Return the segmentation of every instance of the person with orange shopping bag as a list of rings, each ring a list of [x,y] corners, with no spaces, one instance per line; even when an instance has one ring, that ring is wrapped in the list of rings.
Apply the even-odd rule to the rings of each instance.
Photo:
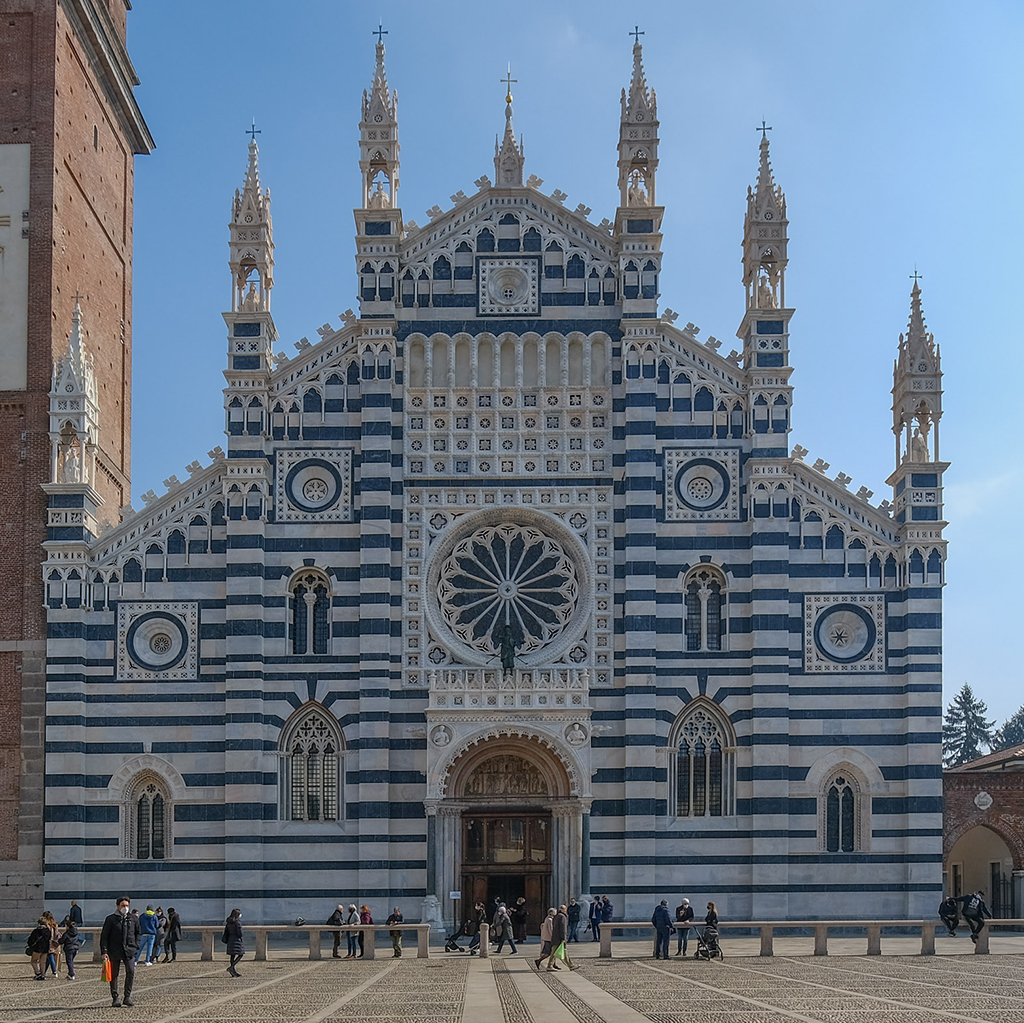
[[[112,1007],[133,1006],[131,997],[135,974],[135,958],[139,950],[140,940],[138,919],[129,913],[130,898],[122,896],[117,901],[117,911],[106,917],[101,931],[100,948],[104,962],[104,976],[109,966],[109,979]],[[125,974],[123,1002],[118,991],[119,973],[123,965]]]

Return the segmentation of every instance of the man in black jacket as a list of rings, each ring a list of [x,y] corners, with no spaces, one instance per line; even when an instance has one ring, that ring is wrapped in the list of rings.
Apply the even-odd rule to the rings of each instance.
[[[326,922],[328,926],[341,926],[344,922],[344,906],[340,903],[331,915]],[[332,958],[341,958],[339,950],[341,938],[341,931],[336,929],[333,933],[334,939]]]
[[[110,989],[113,1007],[132,1006],[131,996],[135,972],[135,957],[140,947],[139,926],[138,919],[130,915],[130,899],[122,897],[117,900],[117,911],[107,916],[103,924],[100,940],[100,948],[104,961],[109,961],[111,965]],[[124,997],[122,1002],[118,992],[119,971],[123,964],[125,972]]]

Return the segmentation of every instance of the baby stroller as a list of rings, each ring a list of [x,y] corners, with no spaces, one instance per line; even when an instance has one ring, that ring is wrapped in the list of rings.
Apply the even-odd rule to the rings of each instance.
[[[466,933],[466,923],[464,922],[451,936],[447,937],[444,947],[445,952],[465,954],[468,950],[458,945],[458,939]]]
[[[694,955],[694,959],[710,960],[714,958],[723,959],[724,955],[718,940],[718,928],[709,924],[702,931],[698,928],[694,928],[697,936],[697,947]]]

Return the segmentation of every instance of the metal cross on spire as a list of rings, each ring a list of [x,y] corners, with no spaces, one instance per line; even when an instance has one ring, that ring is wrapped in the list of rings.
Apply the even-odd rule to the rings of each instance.
[[[766,140],[766,135],[767,131],[773,130],[771,126],[767,126],[765,120],[762,120],[762,125],[754,129],[762,132],[762,138]]]
[[[382,36],[385,34],[389,34],[387,30],[383,30],[382,26],[382,22],[379,21],[378,29],[370,32],[378,37],[378,43],[382,43]]]
[[[507,90],[506,103],[512,103],[511,84],[519,82],[517,81],[519,80],[511,78],[510,62],[508,65],[506,78],[499,80],[506,85]]]
[[[245,130],[245,133],[250,134],[252,141],[255,142],[255,135],[262,133],[260,129],[255,129],[255,121],[253,118],[251,128]]]
[[[915,281],[915,285],[918,280],[923,279],[921,274],[919,274],[915,264],[915,269],[913,274],[908,276]]]
[[[79,305],[81,300],[84,296],[80,294],[79,290],[76,287],[76,292],[74,296],[75,305]]]
[[[635,41],[635,45],[639,43],[639,37],[645,34],[645,32],[639,30],[638,25],[635,25],[634,31],[627,33],[634,36]]]

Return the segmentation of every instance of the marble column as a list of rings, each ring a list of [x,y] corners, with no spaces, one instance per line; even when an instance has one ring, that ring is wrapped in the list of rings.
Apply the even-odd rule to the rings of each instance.
[[[583,809],[579,799],[549,805],[552,818],[552,868],[551,899],[554,906],[566,902],[580,891],[581,878],[580,871],[583,827],[582,823]]]
[[[457,906],[448,897],[451,890],[461,890],[462,830],[462,815],[466,808],[465,804],[445,801],[437,804],[437,816],[435,851],[435,891],[440,903],[440,914],[449,933],[454,929]]]

